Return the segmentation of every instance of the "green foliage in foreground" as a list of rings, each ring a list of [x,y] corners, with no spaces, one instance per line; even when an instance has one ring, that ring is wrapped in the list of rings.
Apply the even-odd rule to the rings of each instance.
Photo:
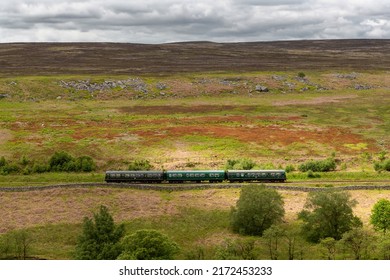
[[[210,211],[191,208],[184,208],[174,215],[166,215],[132,220],[125,222],[126,236],[132,235],[140,229],[163,232],[171,240],[180,246],[180,251],[174,255],[174,259],[202,260],[207,259],[243,260],[252,259],[277,259],[281,260],[292,259],[354,259],[358,257],[362,259],[381,259],[386,260],[390,259],[390,235],[372,231],[363,227],[363,243],[354,237],[360,236],[360,232],[354,230],[340,240],[336,240],[332,238],[325,238],[319,243],[308,242],[302,238],[301,223],[291,222],[275,225],[268,229],[262,236],[245,236],[229,233],[229,211]],[[50,224],[32,228],[24,229],[29,238],[27,258],[54,259],[71,259],[75,257],[73,253],[77,243],[77,237],[83,233],[82,224]],[[20,255],[13,249],[13,253],[9,250],[14,230],[4,234],[0,234],[0,259],[14,259]],[[361,250],[357,246],[361,245]]]
[[[281,222],[285,212],[283,207],[284,203],[280,194],[276,190],[267,188],[263,185],[260,186],[256,185],[251,185],[242,187],[240,195],[235,207],[232,207],[231,214],[231,226],[234,232],[247,235],[262,235],[264,230],[268,229],[273,224]]]
[[[339,241],[344,233],[356,227],[362,226],[362,223],[358,217],[354,215],[352,208],[356,205],[356,201],[350,198],[350,194],[346,192],[330,190],[328,190],[309,193],[309,195],[305,205],[305,209],[300,212],[298,216],[304,223],[302,229],[303,234],[309,241],[318,242],[322,239],[329,237]]]
[[[15,259],[24,260],[28,259],[31,253],[31,247],[33,240],[31,233],[23,229],[21,230],[12,231],[0,237],[0,259]]]
[[[152,260],[168,260],[173,259],[174,255],[179,251],[179,246],[166,235],[156,230],[139,230],[134,233],[126,236],[125,236],[121,242],[122,252],[117,259]]]
[[[77,259],[86,260],[111,260],[116,259],[121,252],[120,244],[119,243],[124,233],[124,226],[122,225],[116,226],[112,217],[105,206],[101,206],[99,212],[94,214],[94,219],[86,217],[84,218],[83,227],[83,231],[79,238],[76,248],[75,254]]]
[[[370,219],[371,224],[373,225],[375,230],[381,231],[385,234],[390,227],[390,200],[384,199],[380,199],[373,207]]]

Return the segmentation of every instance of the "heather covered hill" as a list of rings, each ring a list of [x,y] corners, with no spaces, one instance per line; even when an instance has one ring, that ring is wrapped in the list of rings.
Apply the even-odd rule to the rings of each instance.
[[[290,41],[234,43],[192,42],[161,44],[93,43],[12,43],[0,44],[0,75],[42,75],[65,74],[126,74],[136,75],[148,73],[168,73],[222,71],[263,71],[306,70],[312,69],[321,70],[386,70],[390,69],[390,40],[306,40],[304,41]]]

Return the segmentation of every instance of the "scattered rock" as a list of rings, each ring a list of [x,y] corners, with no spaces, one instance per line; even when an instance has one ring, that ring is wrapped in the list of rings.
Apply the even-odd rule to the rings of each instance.
[[[310,83],[308,79],[306,77],[302,77],[296,76],[295,79],[296,80],[302,83],[309,84]]]
[[[369,85],[365,85],[357,84],[354,86],[355,90],[368,90],[373,88],[373,86]]]
[[[344,79],[348,79],[352,80],[357,78],[358,76],[358,74],[354,72],[353,72],[349,74],[341,74],[339,73],[335,75],[338,78]]]
[[[10,96],[11,95],[5,94],[0,94],[0,99],[9,98]]]
[[[286,77],[284,76],[277,75],[273,75],[272,78],[273,79],[277,81],[285,81],[286,79]]]
[[[165,90],[167,87],[167,85],[163,83],[159,82],[156,84],[156,88],[159,90]]]
[[[107,80],[101,83],[91,83],[90,80],[67,81],[61,80],[59,83],[60,86],[68,89],[81,90],[85,90],[89,92],[109,90],[109,89],[118,88],[125,89],[130,88],[143,93],[148,93],[147,85],[139,78],[130,78],[126,80],[116,80],[118,81]]]
[[[294,89],[296,85],[296,84],[288,82],[286,82],[282,83],[290,89]]]
[[[260,85],[256,85],[255,90],[255,91],[262,92],[269,92],[269,89],[267,87]]]

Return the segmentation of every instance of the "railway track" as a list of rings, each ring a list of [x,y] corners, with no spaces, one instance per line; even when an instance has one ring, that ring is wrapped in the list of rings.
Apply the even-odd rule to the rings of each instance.
[[[215,189],[239,188],[249,183],[218,183],[190,184],[192,183],[184,184],[142,184],[120,183],[71,183],[69,184],[58,184],[39,186],[28,186],[6,187],[0,187],[0,192],[14,192],[37,191],[52,189],[65,189],[86,188],[103,187],[127,189],[152,190],[161,191],[179,191],[192,190]],[[307,186],[300,185],[296,182],[292,183],[274,184],[265,184],[266,187],[281,190],[290,190],[307,192],[314,191],[318,191],[330,189],[345,190],[390,190],[390,183],[385,185],[362,185],[354,183],[350,185],[329,187]],[[367,183],[376,183],[372,181],[367,181]],[[330,183],[321,181],[322,184]],[[339,182],[349,183],[345,181],[341,181]],[[250,183],[253,184],[261,184],[259,183]]]

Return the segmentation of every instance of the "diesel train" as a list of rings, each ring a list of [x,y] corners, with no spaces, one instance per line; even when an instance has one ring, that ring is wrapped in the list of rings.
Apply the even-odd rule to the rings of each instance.
[[[218,183],[226,181],[231,182],[286,182],[286,174],[285,170],[208,170],[168,170],[166,171],[106,171],[105,180],[108,183],[112,183],[116,182],[121,183],[187,183],[185,182],[200,183],[204,182],[213,183]]]

